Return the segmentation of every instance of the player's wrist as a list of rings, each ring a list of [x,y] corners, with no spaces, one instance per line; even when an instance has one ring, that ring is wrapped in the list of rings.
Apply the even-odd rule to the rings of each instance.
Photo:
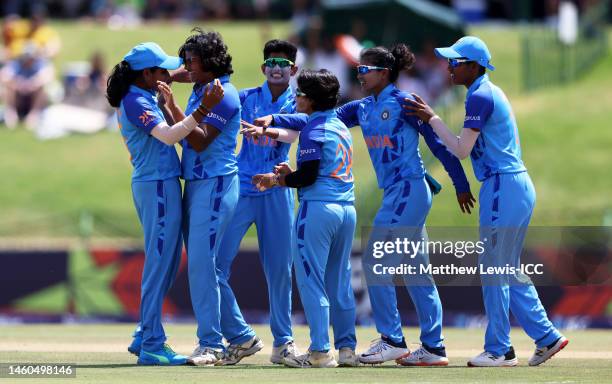
[[[431,116],[427,122],[430,126],[432,122],[436,120],[441,120],[441,118],[436,114],[435,114]]]

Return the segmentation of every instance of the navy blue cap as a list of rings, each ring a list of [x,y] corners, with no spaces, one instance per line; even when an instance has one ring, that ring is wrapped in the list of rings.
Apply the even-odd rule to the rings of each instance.
[[[479,38],[472,36],[465,36],[460,39],[451,46],[450,47],[436,48],[434,50],[437,56],[449,59],[466,58],[479,63],[482,66],[487,68],[492,71],[496,68],[490,64],[491,55],[485,43]]]
[[[132,48],[124,57],[124,60],[128,62],[132,70],[142,70],[146,68],[150,68],[157,67],[167,69],[177,69],[182,65],[182,60],[180,57],[168,56],[158,44],[151,42],[147,42],[145,43],[141,43]]]

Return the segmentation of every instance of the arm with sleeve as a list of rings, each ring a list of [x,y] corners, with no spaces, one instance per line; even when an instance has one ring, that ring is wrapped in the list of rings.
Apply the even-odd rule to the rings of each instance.
[[[137,97],[124,100],[124,109],[128,120],[137,127],[164,143],[168,145],[172,145],[178,142],[186,136],[197,126],[197,122],[191,115],[170,127],[162,117],[162,113],[159,108],[143,97]]]
[[[286,186],[297,188],[305,187],[315,183],[319,172],[320,161],[322,156],[323,139],[320,133],[316,130],[310,130],[308,133],[304,132],[300,138],[300,142],[299,153],[297,154],[299,161],[299,167],[297,171],[290,174],[286,175],[284,180]]]
[[[452,181],[457,193],[462,193],[470,191],[470,187],[464,170],[459,159],[452,153],[446,147],[435,133],[430,125],[414,118],[412,124],[424,138],[425,141],[432,153],[442,164]]]
[[[463,129],[459,137],[455,135],[437,115],[430,119],[429,123],[442,140],[453,153],[461,159],[466,158],[470,153],[478,136],[492,113],[494,104],[492,97],[477,91],[468,97],[466,104],[466,113]]]

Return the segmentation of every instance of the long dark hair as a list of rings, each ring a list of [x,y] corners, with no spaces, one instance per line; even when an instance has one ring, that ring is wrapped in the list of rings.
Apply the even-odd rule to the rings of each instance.
[[[415,61],[415,57],[408,45],[402,44],[397,44],[391,48],[391,50],[381,46],[367,49],[361,52],[361,60],[366,60],[373,65],[390,69],[389,81],[392,83],[396,81],[399,75],[399,72],[403,70],[409,70],[413,65]]]
[[[192,29],[193,34],[187,38],[185,42],[179,49],[178,55],[184,60],[187,51],[195,53],[200,59],[204,69],[213,73],[216,78],[224,75],[233,73],[232,63],[232,58],[228,51],[228,47],[223,41],[222,36],[217,32],[213,31],[205,32],[199,27]]]
[[[107,84],[106,97],[110,105],[115,108],[119,107],[122,99],[127,93],[130,87],[142,74],[143,70],[135,71],[131,69],[127,61],[124,60],[119,63],[113,68],[111,73],[107,80]]]

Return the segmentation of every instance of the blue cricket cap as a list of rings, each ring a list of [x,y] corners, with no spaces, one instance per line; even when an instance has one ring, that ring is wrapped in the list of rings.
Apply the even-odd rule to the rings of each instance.
[[[479,38],[472,36],[465,36],[460,39],[451,46],[450,47],[436,48],[434,50],[437,56],[449,59],[466,58],[477,62],[482,66],[487,68],[492,71],[496,68],[490,64],[491,55],[485,43]]]
[[[124,57],[124,60],[128,62],[132,70],[142,70],[146,68],[150,68],[157,67],[167,69],[177,69],[182,65],[182,60],[180,57],[168,56],[158,44],[151,42],[147,42],[145,43],[141,43],[132,48]]]

